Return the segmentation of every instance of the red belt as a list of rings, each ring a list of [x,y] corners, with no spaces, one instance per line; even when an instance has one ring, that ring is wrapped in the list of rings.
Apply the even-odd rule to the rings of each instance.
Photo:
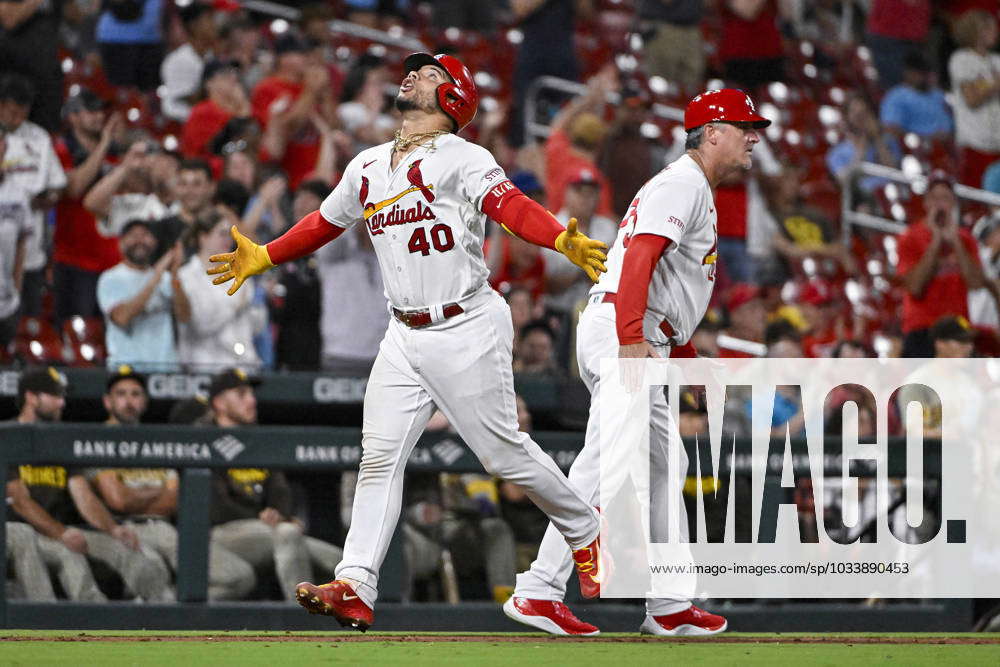
[[[660,330],[667,336],[670,345],[674,345],[676,344],[673,337],[676,333],[672,325],[666,320],[662,320],[659,325]],[[616,293],[605,292],[602,298],[602,303],[609,303],[614,304],[616,301]]]
[[[392,308],[392,312],[396,319],[411,328],[418,328],[427,326],[432,324],[432,317],[429,310],[409,311],[402,311],[396,308]],[[464,312],[464,310],[458,303],[452,303],[444,306],[442,312],[444,319],[451,318]]]

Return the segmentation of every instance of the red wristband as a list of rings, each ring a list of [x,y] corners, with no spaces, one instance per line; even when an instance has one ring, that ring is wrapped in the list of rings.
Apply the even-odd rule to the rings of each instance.
[[[482,199],[481,210],[494,220],[500,223],[511,232],[529,243],[552,249],[555,249],[555,239],[566,229],[539,204],[525,195],[509,181],[505,181],[490,190]]]

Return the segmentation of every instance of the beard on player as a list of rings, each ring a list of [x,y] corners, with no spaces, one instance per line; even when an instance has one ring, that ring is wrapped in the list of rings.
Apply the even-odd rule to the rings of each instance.
[[[411,90],[411,97],[405,97],[406,93],[400,92],[395,99],[395,108],[402,113],[418,110],[429,113],[433,113],[436,109],[436,105],[430,95],[421,95],[417,90]]]

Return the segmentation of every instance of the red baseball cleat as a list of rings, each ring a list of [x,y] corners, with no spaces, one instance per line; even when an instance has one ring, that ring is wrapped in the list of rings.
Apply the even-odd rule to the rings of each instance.
[[[640,634],[667,636],[705,636],[717,634],[726,630],[728,626],[727,620],[721,616],[709,613],[692,604],[688,609],[677,613],[661,616],[647,616],[640,628]]]
[[[578,619],[562,601],[541,600],[515,597],[511,597],[504,603],[503,608],[505,615],[515,621],[555,635],[566,635],[595,636],[601,634],[597,627]]]
[[[599,537],[588,546],[580,549],[573,550],[572,555],[577,572],[582,596],[587,599],[599,597],[601,583],[605,580],[608,570],[607,563],[602,563],[599,542]]]
[[[373,622],[373,611],[356,594],[353,588],[345,582],[338,580],[317,586],[309,582],[302,582],[296,586],[296,601],[311,613],[332,616],[343,626],[352,627],[363,632],[367,630]]]

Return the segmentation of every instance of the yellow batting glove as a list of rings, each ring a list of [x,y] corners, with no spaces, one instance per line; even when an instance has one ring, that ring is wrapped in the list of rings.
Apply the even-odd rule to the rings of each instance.
[[[555,249],[564,255],[573,263],[582,269],[595,284],[599,278],[599,273],[606,272],[604,262],[607,258],[603,250],[608,248],[603,242],[591,239],[577,230],[577,222],[576,218],[570,218],[566,230],[559,234],[555,242]]]
[[[219,285],[235,279],[234,283],[227,292],[231,297],[243,284],[249,277],[262,273],[274,266],[265,246],[259,245],[240,233],[234,224],[231,228],[231,235],[236,243],[236,248],[233,252],[214,255],[209,258],[210,262],[220,264],[207,270],[207,274],[219,276],[212,280],[213,285]]]

